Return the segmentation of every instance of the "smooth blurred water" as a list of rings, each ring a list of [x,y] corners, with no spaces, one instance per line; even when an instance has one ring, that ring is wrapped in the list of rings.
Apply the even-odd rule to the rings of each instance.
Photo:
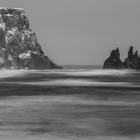
[[[84,139],[94,140],[116,140],[120,139],[124,140],[135,139],[140,139],[140,75],[140,71],[130,70],[103,70],[102,68],[93,66],[67,66],[62,70],[45,70],[41,71],[37,70],[0,70],[0,125],[0,139],[21,139],[25,140],[34,139],[61,140],[66,139],[71,140]]]

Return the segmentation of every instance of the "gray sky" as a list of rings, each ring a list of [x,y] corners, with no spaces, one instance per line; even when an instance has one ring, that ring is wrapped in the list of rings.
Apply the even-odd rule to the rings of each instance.
[[[140,52],[140,0],[0,0],[0,7],[23,7],[29,20],[31,29],[37,34],[38,40],[44,51],[52,60],[58,64],[85,64],[90,65],[98,64],[102,65],[104,61],[109,55],[111,50],[119,46],[121,54],[123,60],[126,56],[130,45],[134,45],[132,46]]]

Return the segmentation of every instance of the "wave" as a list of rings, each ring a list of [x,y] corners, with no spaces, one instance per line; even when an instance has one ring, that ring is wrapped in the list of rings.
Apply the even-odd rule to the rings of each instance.
[[[0,82],[0,83],[17,84],[33,85],[36,86],[120,86],[118,87],[124,86],[128,86],[131,84],[128,82],[104,82],[94,81],[79,79],[64,79],[66,80],[62,79],[64,80],[53,80],[47,81],[31,82]]]
[[[71,71],[63,72],[63,74],[75,76],[98,76],[107,75],[114,76],[115,75],[116,76],[129,74],[129,73],[133,71],[127,70],[110,70],[98,69],[94,70],[96,69],[92,70],[82,70],[78,71],[80,70],[76,71]]]
[[[38,77],[40,73],[41,74],[46,75],[50,75],[54,74],[60,76],[58,75],[73,76],[121,76],[133,73],[135,72],[131,70],[112,70],[96,69],[87,70],[85,69],[71,69],[55,70],[8,70],[2,69],[4,70],[0,70],[0,78],[16,77],[29,76],[30,74],[34,74],[35,77]]]
[[[110,76],[117,75],[115,76],[130,74],[128,73],[132,73],[135,71],[129,70],[124,69],[126,70],[113,70],[97,69],[93,69],[89,70],[85,69],[64,69],[62,70],[50,70],[36,71],[36,73],[49,74],[59,74],[63,75],[76,76],[93,76],[112,75]]]
[[[0,71],[0,78],[5,78],[12,77],[23,76],[24,74],[24,70],[9,70],[3,69],[1,70]]]

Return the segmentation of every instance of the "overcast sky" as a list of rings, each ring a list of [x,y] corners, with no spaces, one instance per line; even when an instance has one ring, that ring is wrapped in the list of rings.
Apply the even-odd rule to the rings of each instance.
[[[135,50],[140,50],[140,0],[0,0],[0,7],[20,7],[24,8],[27,16],[29,20],[31,29],[37,34],[38,40],[44,51],[52,60],[58,64],[80,64],[95,65],[97,64],[102,65],[104,61],[109,55],[111,50],[119,46],[122,58],[126,57],[129,46],[133,45]]]

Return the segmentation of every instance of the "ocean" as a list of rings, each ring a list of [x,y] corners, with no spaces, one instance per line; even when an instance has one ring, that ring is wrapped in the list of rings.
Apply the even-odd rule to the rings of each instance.
[[[140,71],[124,69],[125,70],[110,70],[104,69],[100,66],[74,66],[64,66],[65,69],[59,70],[0,70],[0,140],[140,140]]]

